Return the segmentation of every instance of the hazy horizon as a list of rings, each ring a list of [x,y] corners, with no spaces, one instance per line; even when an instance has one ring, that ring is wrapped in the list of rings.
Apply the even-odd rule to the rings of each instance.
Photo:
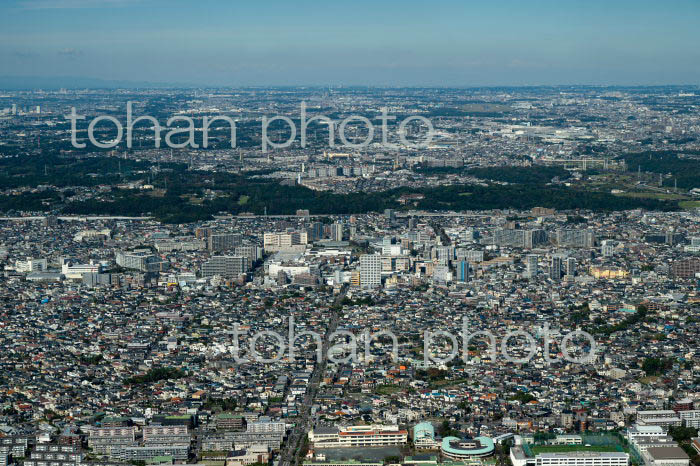
[[[249,84],[234,85],[230,84],[184,83],[119,80],[104,79],[87,76],[49,76],[45,77],[29,76],[0,76],[0,90],[9,91],[38,90],[53,91],[62,89],[69,90],[94,89],[194,89],[243,89],[288,88],[349,89],[353,88],[398,89],[491,89],[510,88],[515,89],[538,88],[582,88],[627,89],[662,88],[667,87],[692,90],[700,88],[700,84],[690,83],[637,84],[560,83],[556,84],[509,84],[491,85],[487,84],[469,85],[406,84],[402,85],[378,84],[362,84],[358,83],[348,84],[339,83]]]
[[[245,4],[212,0],[195,3],[181,1],[147,0],[10,0],[0,4],[0,57],[3,77],[42,79],[76,76],[80,79],[171,84],[198,87],[353,85],[385,87],[445,87],[591,85],[609,86],[700,85],[700,31],[697,27],[700,2],[680,0],[662,4],[650,1],[588,2],[474,2],[436,1],[429,4],[414,1],[373,3],[363,0],[349,4],[312,1]]]

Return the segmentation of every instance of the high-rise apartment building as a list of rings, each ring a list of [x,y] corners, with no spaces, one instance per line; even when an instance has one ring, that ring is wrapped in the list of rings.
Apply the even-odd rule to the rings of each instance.
[[[381,272],[382,264],[381,255],[377,254],[368,254],[360,256],[360,282],[362,288],[376,288],[381,286]]]
[[[538,269],[538,255],[531,254],[526,256],[525,265],[526,266],[525,277],[529,279],[533,279],[536,278]]]
[[[551,259],[550,268],[550,278],[553,280],[557,280],[561,279],[562,265],[563,261],[562,256],[558,255],[554,255]]]
[[[590,248],[595,247],[595,233],[590,229],[581,230],[577,229],[566,229],[556,231],[555,239],[558,246],[563,247]]]
[[[332,241],[334,241],[338,242],[343,240],[343,224],[338,222],[331,225],[331,237]]]
[[[457,264],[457,277],[459,281],[463,282],[467,282],[471,280],[470,273],[470,265],[468,261],[459,261]]]
[[[203,277],[211,277],[216,275],[227,278],[235,278],[248,271],[250,266],[249,260],[247,257],[237,256],[213,256],[210,260],[202,264],[201,272]]]
[[[226,233],[222,234],[212,234],[208,236],[207,241],[207,247],[209,251],[214,252],[224,251],[232,249],[241,244],[241,235],[232,233]]]

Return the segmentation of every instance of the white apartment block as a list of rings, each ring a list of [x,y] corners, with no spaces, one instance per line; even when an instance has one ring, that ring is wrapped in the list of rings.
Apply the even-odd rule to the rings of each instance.
[[[136,445],[135,437],[136,431],[136,427],[94,427],[89,430],[88,446],[92,449],[95,454],[102,455],[111,455],[113,450]]]
[[[628,428],[627,434],[627,438],[630,443],[635,443],[637,438],[648,437],[655,438],[662,437],[666,436],[664,429],[659,426],[651,425],[652,426],[640,425],[634,425]]]
[[[641,455],[645,452],[650,448],[674,446],[678,446],[676,442],[671,437],[667,436],[663,436],[659,437],[639,437],[635,439],[634,443],[631,444],[637,452]]]
[[[681,426],[681,419],[675,411],[671,410],[653,410],[649,411],[637,411],[637,425],[659,426],[667,430],[671,426]]]
[[[299,232],[286,232],[278,233],[272,232],[264,233],[263,240],[263,246],[266,251],[301,250],[305,249],[308,242],[308,235],[306,231],[301,231]]]
[[[286,434],[286,424],[283,422],[273,422],[269,420],[265,419],[259,419],[258,421],[247,424],[247,432],[258,433],[263,433],[270,432],[282,434]]]
[[[189,445],[184,445],[175,444],[171,445],[145,446],[127,447],[117,450],[117,455],[112,455],[116,458],[123,461],[144,461],[161,456],[172,456],[175,461],[179,462],[183,462],[187,460],[189,452]]]
[[[22,273],[40,271],[45,271],[47,268],[47,259],[38,259],[28,258],[24,261],[19,260],[15,262],[15,267],[16,271]]]
[[[364,289],[381,287],[382,256],[377,254],[368,254],[360,256],[360,286]]]
[[[696,429],[700,428],[700,410],[689,410],[687,411],[682,411],[678,412],[678,415],[682,421],[683,425],[687,427],[697,428]]]
[[[167,426],[153,425],[143,427],[143,440],[147,445],[174,444],[185,444],[189,445],[191,438],[187,426],[179,425],[169,425]]]
[[[175,238],[156,242],[155,247],[158,252],[161,253],[176,251],[194,251],[203,250],[205,247],[205,243],[199,239],[187,237],[182,237],[180,238]]]
[[[83,456],[78,447],[63,445],[52,445],[37,445],[31,454],[29,459],[24,460],[24,465],[29,466],[79,466],[84,460]]]

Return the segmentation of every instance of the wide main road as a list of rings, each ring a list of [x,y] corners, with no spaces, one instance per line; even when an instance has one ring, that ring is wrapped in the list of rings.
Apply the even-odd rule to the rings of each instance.
[[[280,460],[280,466],[298,466],[301,460],[300,456],[302,441],[312,426],[311,409],[319,389],[321,379],[327,367],[327,356],[330,345],[330,337],[337,329],[341,312],[337,306],[331,306],[332,310],[328,327],[323,340],[322,349],[322,359],[320,363],[315,365],[303,402],[301,411],[298,417],[298,421],[288,437],[285,448],[282,449]],[[347,294],[347,286],[345,286],[336,298],[333,304],[339,304]]]

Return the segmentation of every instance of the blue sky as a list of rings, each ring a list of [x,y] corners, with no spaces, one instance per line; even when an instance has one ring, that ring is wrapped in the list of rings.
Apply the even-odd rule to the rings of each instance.
[[[237,0],[1,0],[0,9],[0,76],[73,76],[122,80],[182,83],[196,85],[268,85],[333,84],[473,86],[478,85],[618,84],[700,84],[700,0],[517,1],[435,0],[371,1]]]

